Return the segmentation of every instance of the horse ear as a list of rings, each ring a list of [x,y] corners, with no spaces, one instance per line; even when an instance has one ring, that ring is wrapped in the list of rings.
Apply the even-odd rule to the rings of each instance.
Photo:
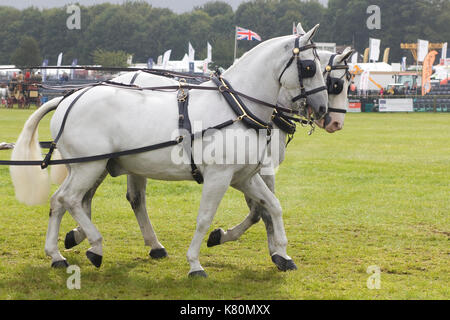
[[[354,52],[355,51],[350,48],[351,47],[347,47],[342,54],[340,54],[338,58],[338,62],[340,63],[344,61],[345,61],[351,57]]]
[[[306,33],[303,28],[301,23],[298,23],[297,28],[296,26],[297,34],[298,36],[302,36]]]
[[[307,42],[311,41],[311,40],[315,35],[320,25],[318,23],[316,26],[312,28],[312,29],[302,36],[302,39],[303,43],[307,43]]]

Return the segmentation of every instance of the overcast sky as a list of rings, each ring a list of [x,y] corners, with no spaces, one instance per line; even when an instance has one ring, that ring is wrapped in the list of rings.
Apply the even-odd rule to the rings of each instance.
[[[32,6],[41,8],[60,7],[66,4],[77,3],[87,6],[106,2],[120,4],[124,2],[124,0],[14,0],[0,0],[0,5],[5,6],[12,6],[21,9]],[[207,2],[214,1],[212,0],[144,0],[147,2],[156,7],[162,7],[169,8],[175,12],[179,13],[182,12],[191,11],[195,6],[199,6]],[[240,3],[249,0],[224,0],[228,3],[235,9],[237,8]],[[325,3],[329,0],[318,0],[323,3]]]

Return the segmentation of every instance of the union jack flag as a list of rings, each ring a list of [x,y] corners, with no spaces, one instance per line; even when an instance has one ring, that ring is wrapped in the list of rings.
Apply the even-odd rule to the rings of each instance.
[[[245,28],[237,27],[236,30],[236,34],[237,40],[254,40],[261,41],[261,38],[257,33]]]

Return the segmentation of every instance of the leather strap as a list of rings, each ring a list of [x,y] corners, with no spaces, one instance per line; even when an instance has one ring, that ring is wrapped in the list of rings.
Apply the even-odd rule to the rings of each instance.
[[[189,132],[190,135],[192,135],[192,128],[188,112],[189,92],[182,87],[180,82],[180,87],[177,98],[178,101],[179,119],[178,123],[179,129],[183,129]],[[193,154],[192,155],[193,138],[190,141],[190,159],[191,173],[194,179],[198,184],[202,184],[204,180],[202,175],[200,171],[196,165],[194,161]]]
[[[270,124],[262,120],[257,117],[247,108],[238,95],[235,95],[233,91],[229,82],[223,78],[214,76],[211,80],[217,85],[219,90],[232,109],[238,117],[242,118],[242,121],[250,127],[256,129],[266,129],[270,128]]]

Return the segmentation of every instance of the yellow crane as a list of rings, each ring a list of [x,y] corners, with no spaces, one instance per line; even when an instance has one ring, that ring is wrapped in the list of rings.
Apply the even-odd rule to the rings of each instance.
[[[401,43],[401,49],[410,50],[416,63],[417,61],[417,52],[418,44],[416,43]],[[428,46],[429,51],[431,50],[435,50],[442,49],[444,44],[445,43],[429,43],[429,48]]]

